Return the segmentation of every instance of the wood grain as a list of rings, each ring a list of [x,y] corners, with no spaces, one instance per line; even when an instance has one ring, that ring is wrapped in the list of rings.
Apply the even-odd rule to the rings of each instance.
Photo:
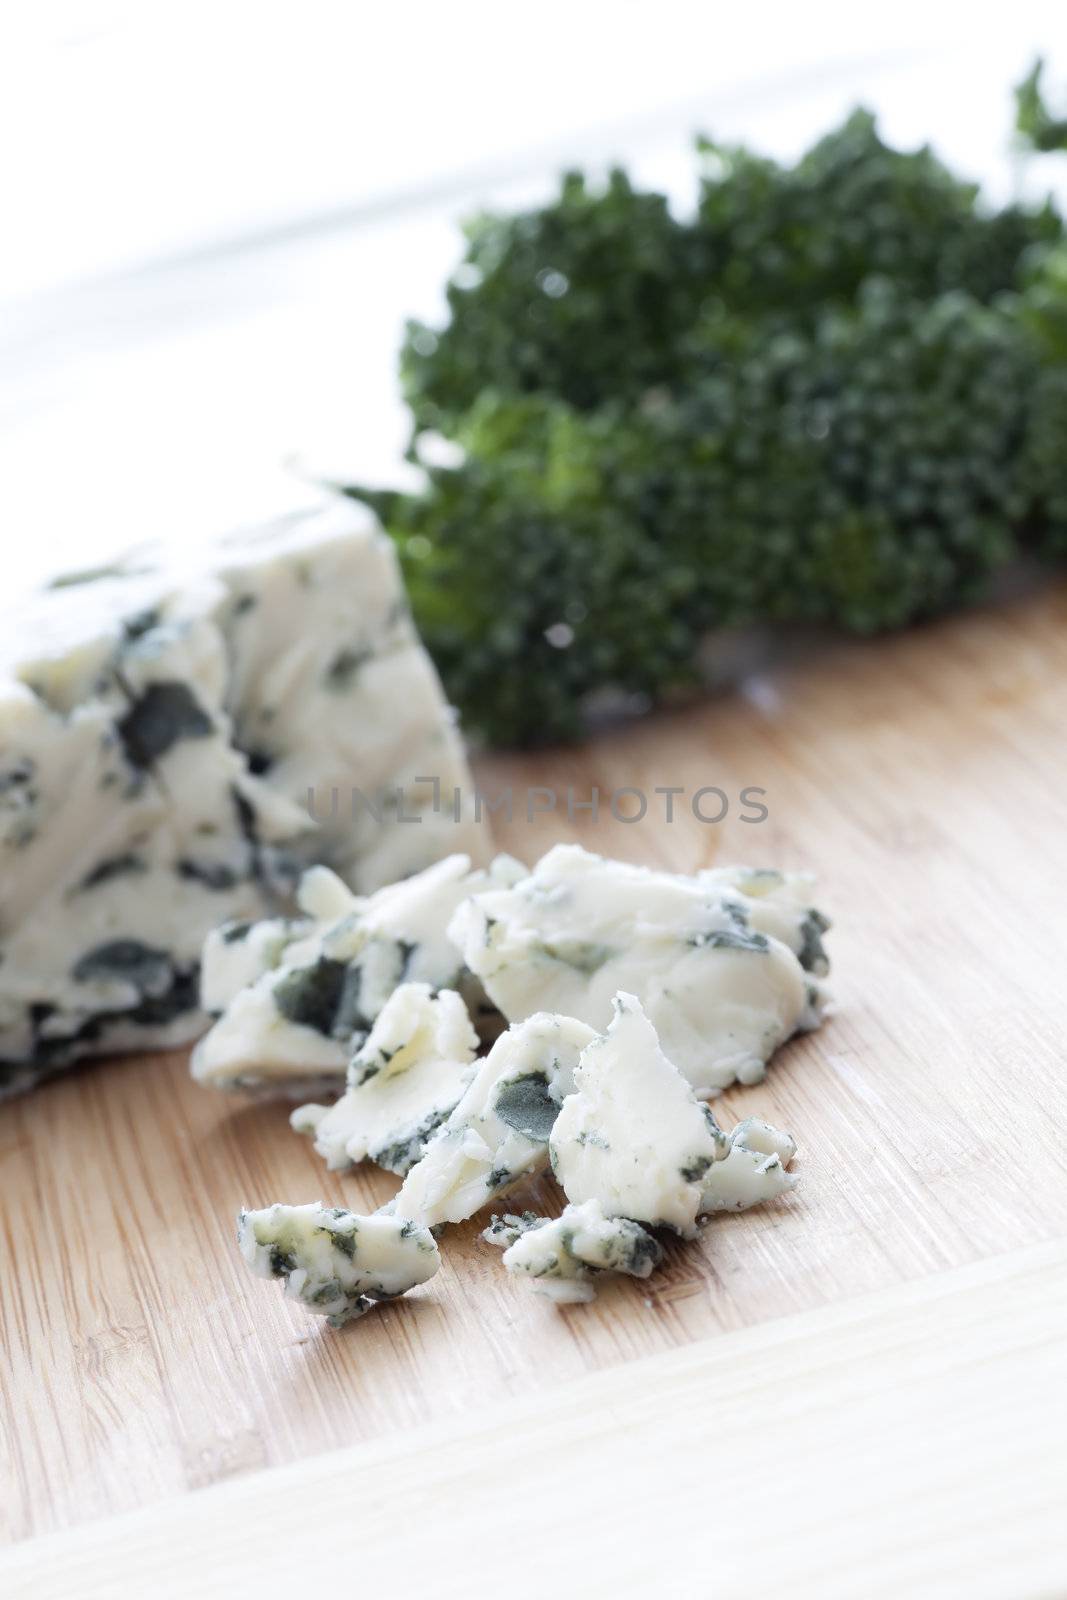
[[[732,694],[566,751],[482,761],[484,786],[573,786],[578,799],[628,785],[766,789],[767,822],[703,825],[682,809],[669,827],[652,813],[638,824],[566,810],[495,827],[501,843],[529,860],[554,839],[573,837],[607,853],[689,869],[718,858],[814,869],[836,922],[831,945],[838,1013],[824,1028],[781,1051],[765,1084],[724,1096],[722,1117],[760,1112],[796,1134],[803,1184],[783,1205],[713,1222],[696,1245],[672,1247],[666,1268],[646,1284],[613,1283],[592,1306],[558,1310],[508,1278],[473,1224],[447,1234],[443,1270],[427,1288],[335,1335],[245,1273],[232,1246],[237,1206],[318,1199],[373,1208],[396,1188],[388,1174],[329,1175],[277,1106],[244,1106],[192,1085],[182,1055],[100,1065],[0,1109],[5,1274],[0,1306],[5,1535],[13,1540],[162,1501],[180,1492],[438,1421],[444,1425],[521,1396],[540,1399],[583,1375],[1033,1245],[1067,1233],[1065,1039],[1067,1035],[1067,844],[1062,758],[1067,675],[1067,592],[1063,589],[878,643],[834,645],[811,662],[753,674]],[[544,1179],[524,1199],[552,1204]]]
[[[798,1600],[1049,1600],[1066,1592],[1061,1502],[1067,1474],[1067,1246],[1037,1246],[878,1293],[713,1338],[458,1419],[401,1432],[0,1553],[0,1591],[11,1600],[124,1600],[133,1593],[159,1600],[265,1600],[302,1592],[336,1592],[340,1573],[360,1591],[461,1600],[488,1584],[516,1600],[544,1596],[745,1595],[784,1588]]]

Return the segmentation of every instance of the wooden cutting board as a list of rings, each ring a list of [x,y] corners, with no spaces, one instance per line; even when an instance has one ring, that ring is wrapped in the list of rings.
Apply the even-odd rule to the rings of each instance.
[[[185,1538],[205,1539],[174,1508],[217,1503],[187,1492],[225,1483],[217,1504],[278,1515],[276,1485],[303,1484],[309,1509],[346,1492],[331,1463],[357,1474],[405,1470],[407,1490],[433,1489],[423,1440],[454,1451],[497,1428],[489,1494],[525,1480],[519,1464],[528,1444],[542,1489],[550,1482],[544,1418],[599,1417],[583,1447],[588,1471],[607,1470],[640,1421],[628,1371],[679,1416],[729,1396],[731,1374],[779,1349],[778,1387],[752,1382],[738,1440],[768,1432],[765,1464],[787,1452],[789,1427],[778,1430],[796,1354],[829,1337],[851,1399],[889,1439],[941,1307],[953,1303],[970,1378],[987,1368],[988,1413],[959,1394],[959,1414],[1003,1441],[1012,1387],[1053,1333],[1041,1314],[1067,1258],[1041,1248],[1067,1234],[1067,799],[1067,591],[1063,587],[888,640],[830,645],[804,664],[754,673],[735,692],[683,713],[660,715],[577,749],[481,760],[478,777],[490,794],[512,786],[514,819],[496,821],[498,844],[529,860],[554,840],[574,838],[601,852],[684,870],[731,859],[813,870],[836,924],[829,938],[837,1012],[822,1030],[784,1048],[765,1083],[722,1097],[720,1121],[758,1112],[796,1135],[802,1184],[783,1204],[713,1221],[696,1244],[671,1246],[665,1267],[647,1283],[611,1282],[592,1305],[558,1309],[507,1277],[474,1223],[446,1234],[442,1272],[424,1289],[335,1334],[247,1274],[233,1248],[237,1206],[318,1199],[371,1210],[397,1187],[386,1173],[328,1174],[276,1105],[246,1105],[193,1086],[182,1054],[102,1064],[0,1109],[4,1271],[0,1299],[7,1474],[0,1507],[9,1540],[25,1540],[9,1573],[18,1593],[106,1594],[108,1565],[77,1567],[112,1538],[137,1551],[146,1594]],[[1023,1560],[1052,1548],[1042,1500],[1027,1523],[978,1514],[1047,1468],[1057,1425],[1027,1467],[988,1435],[947,1434],[933,1408],[922,1440],[901,1436],[890,1482],[850,1513],[851,1540],[824,1533],[826,1560],[811,1564],[811,1594],[902,1593],[855,1577],[862,1530],[905,1515],[914,1448],[960,1490],[960,1472],[983,1475],[936,1566],[900,1568],[911,1593],[952,1594],[967,1569],[976,1595],[1067,1592]],[[724,790],[732,805],[722,824],[697,822],[687,800],[705,785]],[[651,798],[643,821],[613,818],[606,797],[627,786]],[[558,809],[525,819],[526,789],[555,789]],[[138,1510],[143,1514],[55,1542],[41,1535]],[[760,787],[768,819],[744,823],[737,795]],[[708,1496],[747,1486],[708,1458]],[[842,1397],[824,1371],[820,1417],[836,1416]],[[1018,1586],[990,1587],[997,1556],[1012,1560]],[[350,1575],[381,1562],[380,1527]],[[684,790],[668,826],[656,786]],[[533,1206],[556,1204],[548,1179],[522,1196]],[[566,809],[598,787],[602,813]],[[897,1328],[881,1348],[859,1330]],[[903,1364],[891,1386],[878,1376],[892,1360]]]

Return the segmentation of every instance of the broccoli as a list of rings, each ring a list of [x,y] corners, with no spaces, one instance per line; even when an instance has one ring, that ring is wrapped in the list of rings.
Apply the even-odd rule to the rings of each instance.
[[[1037,555],[1059,563],[1067,557],[1067,366],[1062,359],[1047,362],[1035,380],[1028,407],[1028,421],[1022,475],[1031,490],[1033,510],[1028,527],[1028,542]],[[1065,293],[1058,312],[1059,335],[1062,340],[1067,333],[1067,297]]]
[[[641,695],[641,706],[667,695],[673,684],[695,685],[698,636],[687,608],[697,574],[670,570],[663,543],[636,511],[644,471],[644,436],[622,427],[613,442],[610,418],[597,412],[587,419],[561,402],[536,397],[508,399],[488,395],[477,405],[463,433],[474,449],[459,469],[433,469],[426,496],[395,496],[380,509],[397,543],[418,625],[468,730],[495,744],[527,744],[579,736],[589,699],[599,690],[615,696]],[[634,457],[631,490],[608,477],[617,451]]]
[[[1027,77],[1015,88],[1016,118],[1016,130],[1024,146],[1041,153],[1067,150],[1067,116],[1056,116],[1049,109],[1041,88],[1044,60],[1038,57]]]
[[[690,693],[702,682],[702,644],[715,629],[762,623],[818,623],[869,633],[973,601],[1024,546],[1055,556],[1067,550],[1067,468],[1060,463],[1067,385],[1050,330],[1067,329],[1062,222],[1051,206],[984,211],[973,186],[958,180],[927,150],[903,154],[883,144],[869,115],[858,112],[789,168],[743,151],[701,144],[702,182],[695,216],[676,220],[662,196],[638,192],[619,171],[600,189],[571,173],[553,205],[514,217],[482,218],[468,230],[467,255],[448,290],[450,321],[442,330],[410,324],[401,366],[413,418],[413,459],[423,430],[443,430],[460,448],[460,465],[428,467],[423,494],[352,493],[375,504],[398,546],[419,628],[469,729],[494,744],[527,744],[577,737],[597,709],[640,708]]]
[[[984,302],[1015,284],[1021,260],[1031,246],[1052,243],[1062,236],[1062,222],[1049,204],[1034,209],[1012,206],[988,214],[980,205],[977,187],[954,177],[926,147],[906,154],[883,144],[870,113],[858,109],[840,128],[821,140],[790,169],[742,151],[699,142],[705,166],[696,226],[711,314],[786,310],[810,322],[829,304],[852,302],[864,281],[874,276],[891,279],[899,290],[922,299],[953,289],[965,290]]]
[[[1026,392],[1037,363],[1011,318],[956,292],[919,306],[898,297],[886,284],[870,280],[852,310],[827,312],[809,337],[783,332],[765,340],[754,334],[744,364],[710,376],[685,404],[684,435],[695,440],[728,429],[729,464],[705,499],[714,516],[730,519],[736,542],[756,556],[761,577],[758,615],[775,620],[826,621],[861,633],[896,626],[974,599],[1015,550],[1011,530],[1030,510],[1018,455],[1026,423]]]
[[[528,743],[575,736],[606,690],[623,703],[646,705],[699,682],[699,645],[711,629],[763,621],[827,622],[864,633],[936,613],[975,597],[1016,550],[1012,530],[1033,515],[1021,445],[1040,362],[1009,314],[955,293],[918,309],[875,280],[851,309],[827,312],[809,333],[780,320],[750,325],[735,337],[729,356],[714,348],[692,366],[687,390],[632,413],[617,405],[584,413],[551,398],[483,395],[460,431],[466,459],[456,468],[433,470],[426,496],[399,496],[383,510],[397,541],[422,633],[469,725],[493,743]]]
[[[467,254],[446,290],[450,316],[448,328],[436,331],[419,322],[409,322],[401,359],[401,376],[416,428],[448,429],[490,387],[520,394],[548,392],[578,407],[589,407],[614,394],[638,395],[670,374],[674,351],[697,316],[703,290],[690,229],[672,217],[663,195],[635,191],[624,172],[614,170],[600,191],[576,171],[564,175],[558,200],[542,210],[515,217],[481,216],[466,226]]]
[[[618,399],[639,399],[651,387],[686,382],[688,348],[695,329],[704,342],[724,317],[786,310],[811,322],[828,304],[851,301],[866,278],[886,275],[903,290],[925,298],[947,289],[965,289],[984,301],[1015,284],[1020,261],[1030,246],[1056,242],[1063,226],[1051,207],[983,212],[974,186],[955,179],[927,149],[902,154],[883,144],[870,114],[859,110],[790,168],[740,150],[698,142],[703,171],[697,216],[690,224],[674,220],[662,195],[638,193],[618,170],[600,192],[579,173],[565,175],[558,199],[544,209],[512,217],[479,217],[467,229],[467,254],[446,290],[451,320],[443,330],[409,323],[400,368],[416,429],[452,430],[485,389],[552,395],[582,410]]]

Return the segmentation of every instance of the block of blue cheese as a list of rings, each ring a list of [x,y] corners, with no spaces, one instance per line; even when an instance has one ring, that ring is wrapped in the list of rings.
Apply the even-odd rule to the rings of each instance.
[[[5,601],[0,612],[0,1094],[23,1089],[85,1055],[176,1046],[197,1036],[207,1024],[198,1002],[198,961],[206,933],[221,922],[286,914],[301,872],[311,863],[327,863],[360,894],[407,875],[454,850],[480,855],[462,744],[433,667],[413,628],[392,546],[363,509],[333,497],[299,513],[198,550],[135,553],[110,568],[70,575],[31,595]]]

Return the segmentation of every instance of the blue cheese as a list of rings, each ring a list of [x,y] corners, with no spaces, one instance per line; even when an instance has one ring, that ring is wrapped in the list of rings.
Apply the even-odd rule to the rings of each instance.
[[[287,948],[312,931],[308,919],[278,917],[252,921],[228,920],[208,934],[202,950],[200,974],[200,1001],[205,1012],[217,1017],[242,990],[249,987],[265,974],[277,968]]]
[[[595,1294],[595,1280],[606,1273],[621,1273],[645,1279],[662,1260],[663,1249],[648,1230],[625,1218],[608,1216],[596,1199],[580,1205],[568,1205],[561,1216],[552,1220],[527,1212],[517,1215],[495,1216],[483,1235],[484,1240],[504,1248],[503,1264],[509,1272],[530,1278],[534,1290],[560,1303],[591,1301]]]
[[[473,1060],[479,1042],[460,994],[448,989],[435,994],[426,983],[401,984],[382,1008],[366,1041],[350,1062],[346,1093],[332,1106],[308,1104],[293,1112],[290,1121],[295,1131],[313,1136],[315,1148],[331,1170],[342,1170],[367,1158],[390,1171],[403,1176],[423,1154],[429,1140],[456,1105],[474,1074]]]
[[[341,1088],[352,1054],[360,1049],[383,1007],[400,984],[411,982],[458,990],[476,1014],[485,1006],[484,996],[445,931],[456,908],[472,892],[514,880],[524,870],[509,858],[500,856],[489,870],[472,871],[470,857],[457,853],[409,878],[364,897],[352,894],[338,876],[323,867],[311,870],[300,883],[299,904],[312,923],[308,934],[286,945],[277,963],[234,996],[192,1055],[192,1072],[199,1081],[225,1089],[250,1089],[300,1095],[330,1079]]]
[[[696,873],[696,882],[742,897],[748,922],[751,927],[784,943],[796,956],[804,970],[817,978],[825,977],[829,971],[829,961],[822,938],[832,925],[831,919],[812,902],[813,879],[810,874],[772,869],[734,866],[709,869]]]
[[[275,1204],[259,1210],[241,1210],[238,1216],[237,1242],[242,1257],[256,1276],[283,1279],[286,1297],[300,1302],[309,1312],[326,1316],[335,1328],[364,1314],[380,1301],[395,1298],[435,1276],[441,1259],[432,1233],[411,1223],[379,1214],[364,1216],[314,1203],[306,1205]]]
[[[614,1003],[614,1016],[605,1034],[596,1037],[582,1052],[574,1077],[574,1091],[565,1098],[548,1140],[552,1170],[568,1198],[575,1205],[596,1200],[607,1216],[623,1217],[652,1226],[666,1226],[689,1238],[695,1235],[710,1170],[729,1155],[730,1145],[709,1111],[662,1050],[653,1025],[634,996],[619,993]]]
[[[26,1086],[82,1055],[174,1045],[194,1038],[207,1023],[198,995],[199,954],[209,928],[288,914],[301,870],[325,861],[362,894],[479,840],[467,804],[457,824],[453,793],[469,789],[463,754],[436,677],[409,618],[392,546],[358,507],[339,500],[201,551],[138,553],[104,572],[76,574],[37,596],[9,601],[0,624],[0,1092]]]
[[[729,1148],[726,1157],[711,1167],[704,1180],[700,1211],[705,1215],[719,1211],[740,1211],[779,1197],[796,1186],[797,1177],[787,1169],[797,1150],[793,1138],[754,1116],[741,1122],[728,1134]]]
[[[748,891],[722,872],[686,877],[601,858],[571,844],[550,849],[530,875],[516,883],[475,894],[458,908],[449,930],[471,971],[479,977],[489,997],[512,1022],[544,1009],[576,1017],[600,1030],[608,1025],[616,992],[636,994],[654,1025],[668,1055],[699,1095],[708,1096],[735,1082],[752,1083],[762,1078],[772,1053],[796,1031],[818,1025],[826,1000],[819,973],[826,959],[811,952],[812,968],[806,971],[800,960],[804,914],[791,894],[758,894],[751,875],[743,877]]]
[[[544,1169],[548,1161],[548,1141],[560,1107],[574,1085],[574,1072],[580,1053],[594,1037],[592,1029],[572,1018],[537,1014],[503,1033],[482,1061],[472,1082],[417,1164],[409,1171],[393,1205],[394,1213],[431,1227],[467,1219],[523,1178]]]

